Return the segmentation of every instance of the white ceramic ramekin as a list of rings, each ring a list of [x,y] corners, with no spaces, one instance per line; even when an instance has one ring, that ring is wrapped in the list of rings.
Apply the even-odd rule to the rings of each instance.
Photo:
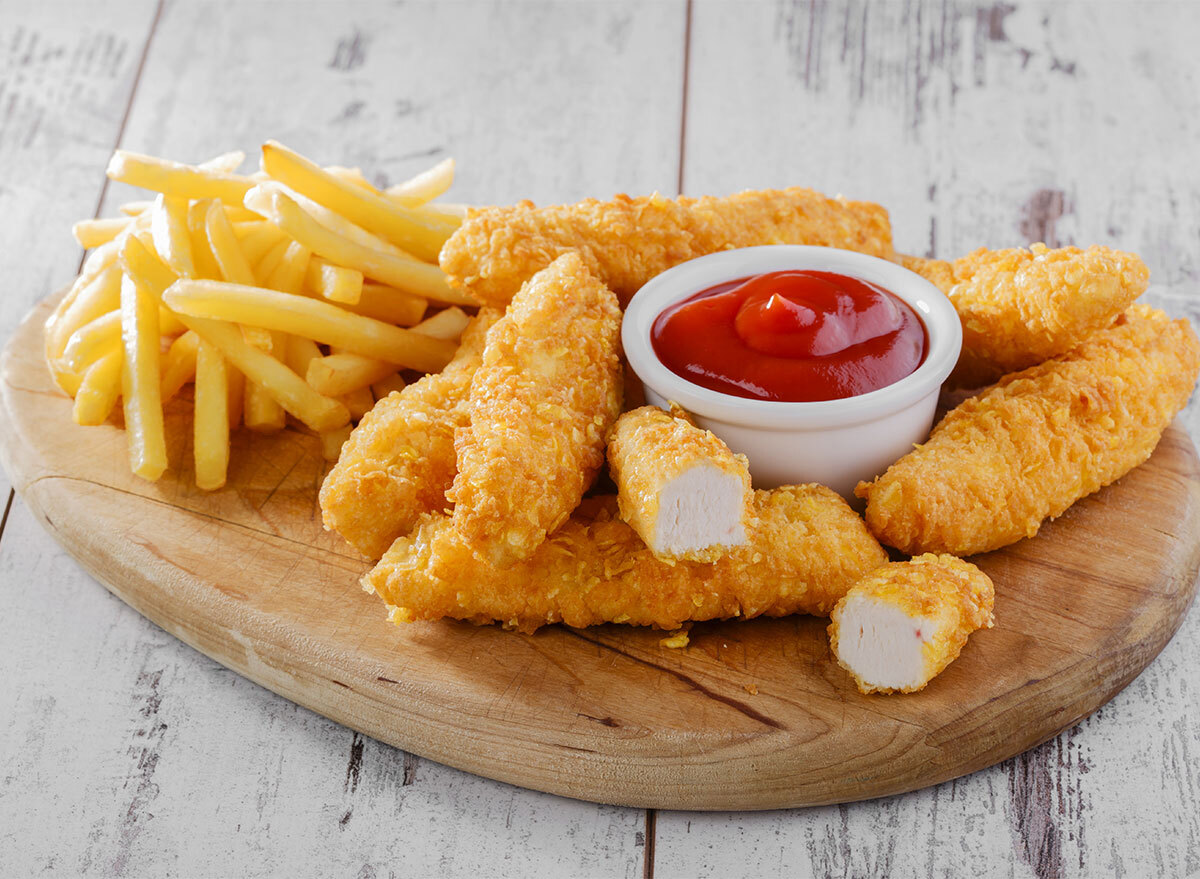
[[[821,482],[849,499],[857,482],[873,478],[929,435],[941,385],[958,361],[962,338],[959,318],[946,296],[927,280],[897,264],[855,252],[825,247],[778,245],[729,250],[687,261],[653,278],[633,298],[623,315],[622,342],[630,365],[644,384],[647,401],[662,407],[672,400],[690,412],[701,427],[711,430],[735,451],[747,456],[756,488],[810,482]],[[856,397],[820,402],[775,402],[736,397],[696,385],[665,367],[653,351],[650,336],[654,321],[667,306],[723,282],[779,270],[830,271],[855,277],[880,285],[913,307],[926,327],[929,348],[924,362],[910,375],[886,387]]]

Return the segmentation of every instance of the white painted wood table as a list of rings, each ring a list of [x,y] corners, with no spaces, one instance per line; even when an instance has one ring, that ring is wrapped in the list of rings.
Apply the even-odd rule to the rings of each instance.
[[[456,199],[474,202],[563,201],[615,192],[722,193],[741,188],[801,184],[885,203],[902,250],[951,257],[985,244],[1101,242],[1141,252],[1153,270],[1153,300],[1200,323],[1200,61],[1200,5],[1112,3],[814,2],[391,3],[0,2],[0,337],[6,338],[29,307],[72,277],[82,256],[68,234],[72,220],[109,212],[133,193],[105,183],[103,166],[115,146],[195,160],[274,137],[326,161],[362,166],[381,182],[399,179],[448,154],[460,160]],[[476,778],[372,742],[241,679],[147,623],[84,574],[42,530],[0,474],[0,875],[121,875],[1050,876],[1182,876],[1200,873],[1200,617],[1194,612],[1164,652],[1129,688],[1091,718],[1031,752],[975,775],[908,795],[851,805],[761,814],[650,813],[556,798]],[[1194,437],[1200,430],[1200,409],[1186,413]]]

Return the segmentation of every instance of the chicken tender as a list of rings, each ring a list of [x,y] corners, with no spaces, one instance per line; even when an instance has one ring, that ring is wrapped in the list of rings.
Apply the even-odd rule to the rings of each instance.
[[[578,251],[588,268],[617,294],[623,307],[644,283],[668,268],[698,256],[736,247],[775,244],[800,244],[839,247],[891,259],[894,255],[887,211],[879,205],[827,197],[808,189],[796,187],[782,190],[748,191],[726,197],[668,198],[658,194],[635,198],[620,194],[609,201],[588,200],[572,205],[537,208],[529,201],[510,206],[474,210],[443,247],[439,260],[452,285],[464,288],[483,303],[501,307],[513,297],[524,280],[565,252]]]
[[[990,384],[1003,376],[1066,353],[1095,331],[1105,327],[1147,289],[1149,272],[1139,256],[1102,247],[1049,249],[1043,244],[1034,244],[1028,249],[989,250],[984,247],[952,262],[901,256],[901,262],[945,291],[958,312],[963,326],[963,348],[958,365],[948,380],[949,386],[972,388]]]
[[[621,518],[633,528],[658,558],[713,562],[731,547],[746,543],[746,524],[752,510],[752,489],[746,456],[734,454],[722,440],[690,423],[680,408],[670,414],[655,406],[643,406],[620,416],[609,439],[608,462],[616,484]]]
[[[990,578],[972,564],[949,555],[924,554],[905,562],[887,563],[857,582],[834,608],[828,629],[831,649],[839,664],[852,675],[861,693],[917,692],[958,657],[971,632],[994,625],[994,587]]]
[[[612,496],[587,502],[598,511],[589,519],[582,509],[526,559],[507,569],[497,569],[480,560],[443,515],[427,514],[411,536],[399,539],[363,581],[364,589],[377,593],[389,606],[394,623],[452,617],[483,624],[497,621],[526,633],[559,621],[578,628],[612,621],[675,630],[688,621],[811,613],[825,616],[856,580],[888,560],[884,551],[841,497],[822,485],[803,485],[755,492],[755,524],[749,541],[712,564],[659,561],[629,526],[615,518],[617,503]]]
[[[325,528],[334,530],[366,556],[377,560],[398,536],[410,532],[420,514],[445,508],[445,491],[451,486],[456,470],[454,430],[467,423],[466,400],[472,378],[481,361],[487,331],[500,317],[500,311],[483,308],[465,331],[457,354],[441,373],[428,375],[379,401],[352,432],[335,465],[325,479],[319,494]]]
[[[481,558],[500,568],[530,555],[545,538],[567,519],[595,478],[604,460],[605,437],[621,410],[622,372],[618,354],[621,313],[615,295],[586,270],[578,254],[565,254],[529,280],[514,299],[505,316],[490,329],[482,361],[471,382],[468,424],[456,431],[457,473],[448,497],[455,505],[452,524]]]
[[[1149,458],[1166,426],[1189,399],[1200,368],[1200,343],[1187,320],[1171,320],[1160,311],[1135,304],[1108,329],[1099,331],[1069,354],[1004,378],[999,384],[951,410],[933,431],[928,441],[895,463],[873,483],[859,483],[855,493],[867,501],[866,522],[878,539],[907,553],[940,552],[963,555],[993,550],[1036,534],[1044,519],[1057,517],[1075,501],[1111,483]]]

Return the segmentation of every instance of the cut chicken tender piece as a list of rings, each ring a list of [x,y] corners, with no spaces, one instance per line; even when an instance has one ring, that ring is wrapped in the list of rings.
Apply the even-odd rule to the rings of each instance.
[[[343,447],[339,459],[323,482],[319,498],[325,527],[336,531],[365,556],[377,560],[398,536],[409,533],[422,513],[446,508],[445,491],[451,486],[456,470],[454,431],[467,423],[466,401],[472,378],[481,361],[487,331],[500,317],[499,310],[482,309],[465,331],[457,354],[441,373],[428,375],[379,401],[363,418]]]
[[[866,500],[867,525],[880,540],[907,553],[938,552],[964,555],[993,550],[1035,535],[1044,519],[1057,517],[1076,501],[1111,483],[1147,459],[1175,414],[1186,404],[1200,369],[1200,343],[1187,320],[1170,320],[1163,312],[1135,304],[1108,329],[1096,333],[1070,354],[1013,375],[950,411],[933,431],[928,441],[895,463],[872,483],[859,483],[855,493]]]
[[[973,565],[950,555],[925,554],[904,562],[887,563],[857,582],[834,608],[828,629],[831,649],[839,664],[852,675],[861,693],[917,692],[956,659],[973,631],[994,626],[994,586],[989,577]]]
[[[604,462],[605,437],[620,412],[622,375],[618,354],[621,311],[613,293],[588,272],[578,254],[566,254],[527,281],[503,317],[489,331],[482,361],[471,382],[468,425],[456,431],[457,475],[447,497],[454,504],[453,525],[483,560],[502,567],[526,557],[574,511]]]
[[[657,557],[713,562],[729,549],[746,543],[746,525],[752,510],[751,483],[746,456],[736,455],[716,436],[691,424],[680,409],[667,412],[655,406],[645,406],[625,413],[619,418],[609,438],[608,457],[611,473],[617,486],[620,517],[633,528]]]
[[[711,564],[657,559],[630,527],[616,518],[616,498],[609,496],[584,502],[593,514],[578,512],[525,560],[505,569],[495,569],[479,559],[444,515],[426,515],[412,535],[399,539],[363,581],[364,589],[377,593],[391,609],[391,619],[396,623],[447,617],[483,624],[497,622],[528,633],[557,621],[578,627],[614,622],[676,630],[688,621],[811,613],[826,616],[852,584],[888,559],[857,514],[833,490],[817,485],[783,487],[754,494],[755,520],[748,542]]]
[[[624,306],[643,284],[662,271],[695,257],[737,247],[776,244],[821,245],[849,249],[889,259],[895,257],[887,211],[877,204],[828,197],[809,189],[795,187],[782,190],[746,191],[729,196],[669,199],[659,194],[634,198],[621,194],[608,201],[589,199],[576,204],[538,208],[528,201],[511,206],[474,209],[442,248],[439,261],[451,284],[465,289],[486,305],[502,306],[515,295],[524,280],[565,252],[578,251],[587,267],[617,294]]]
[[[1098,246],[1050,249],[1041,243],[1025,248],[994,250],[983,248],[952,262],[901,256],[902,264],[928,279],[947,294],[959,314],[963,329],[963,347],[959,362],[947,383],[952,387],[974,388],[992,383],[1005,374],[1021,370],[1067,353],[1092,333],[1108,326],[1147,288],[1149,271],[1139,256]]]

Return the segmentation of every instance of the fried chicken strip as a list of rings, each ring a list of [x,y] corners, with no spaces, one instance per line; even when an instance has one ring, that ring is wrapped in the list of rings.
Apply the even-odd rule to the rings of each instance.
[[[1067,353],[1090,334],[1109,325],[1147,288],[1149,272],[1138,255],[1101,247],[1048,249],[1043,243],[1028,247],[993,251],[983,248],[952,262],[900,256],[901,264],[931,281],[948,295],[960,316],[963,328],[963,347],[958,365],[948,380],[950,387],[976,388],[994,382],[1002,376]]]
[[[1036,534],[1044,519],[1057,517],[1075,501],[1111,483],[1149,458],[1166,426],[1187,401],[1200,370],[1200,342],[1187,320],[1172,320],[1156,309],[1135,304],[1108,329],[1099,331],[1069,354],[1004,378],[999,384],[951,410],[933,431],[929,440],[894,464],[872,483],[859,483],[855,494],[867,500],[866,522],[878,539],[907,553],[940,552],[963,555],[993,550]]]
[[[887,563],[856,583],[834,608],[828,629],[831,649],[839,664],[852,675],[861,693],[918,692],[958,656],[973,631],[994,625],[994,586],[989,577],[972,564],[949,555],[924,554],[905,562]]]
[[[888,213],[880,205],[824,196],[812,190],[796,187],[781,190],[747,191],[729,196],[669,199],[659,194],[635,198],[620,194],[609,201],[586,200],[576,204],[538,208],[528,201],[509,206],[474,210],[441,250],[440,262],[452,285],[463,288],[485,304],[501,306],[513,297],[524,280],[565,252],[578,251],[587,267],[618,295],[623,307],[643,284],[666,269],[697,256],[737,247],[773,244],[801,244],[840,247],[890,259],[894,257]]]
[[[618,488],[620,517],[633,528],[658,558],[713,562],[731,547],[746,543],[746,523],[752,511],[751,481],[746,456],[736,455],[714,434],[693,425],[680,408],[669,413],[655,406],[645,406],[622,414],[611,433],[607,452],[611,473]]]
[[[530,555],[545,538],[567,519],[595,478],[604,460],[605,437],[620,412],[623,376],[618,355],[621,313],[615,296],[585,268],[579,255],[569,252],[530,279],[513,300],[505,316],[490,329],[482,361],[471,382],[468,424],[455,433],[458,474],[447,496],[455,505],[452,524],[482,558],[500,568]]]
[[[366,556],[377,560],[398,536],[410,532],[420,514],[445,508],[445,491],[451,486],[456,470],[454,430],[467,423],[468,414],[465,403],[473,375],[480,364],[488,329],[500,318],[499,310],[483,308],[464,332],[458,353],[442,372],[428,375],[379,401],[351,433],[336,464],[325,478],[319,496],[325,528],[334,530]]]
[[[393,622],[455,618],[482,624],[498,621],[525,632],[559,621],[578,628],[612,621],[674,630],[687,621],[808,613],[826,615],[857,579],[887,561],[886,554],[868,532],[860,517],[833,491],[815,484],[755,492],[755,524],[749,541],[712,564],[660,561],[629,526],[617,519],[615,497],[595,501],[600,510],[594,518],[574,515],[527,559],[507,569],[496,569],[479,560],[444,515],[427,514],[411,536],[399,539],[363,581],[364,589],[377,593],[390,607]]]

